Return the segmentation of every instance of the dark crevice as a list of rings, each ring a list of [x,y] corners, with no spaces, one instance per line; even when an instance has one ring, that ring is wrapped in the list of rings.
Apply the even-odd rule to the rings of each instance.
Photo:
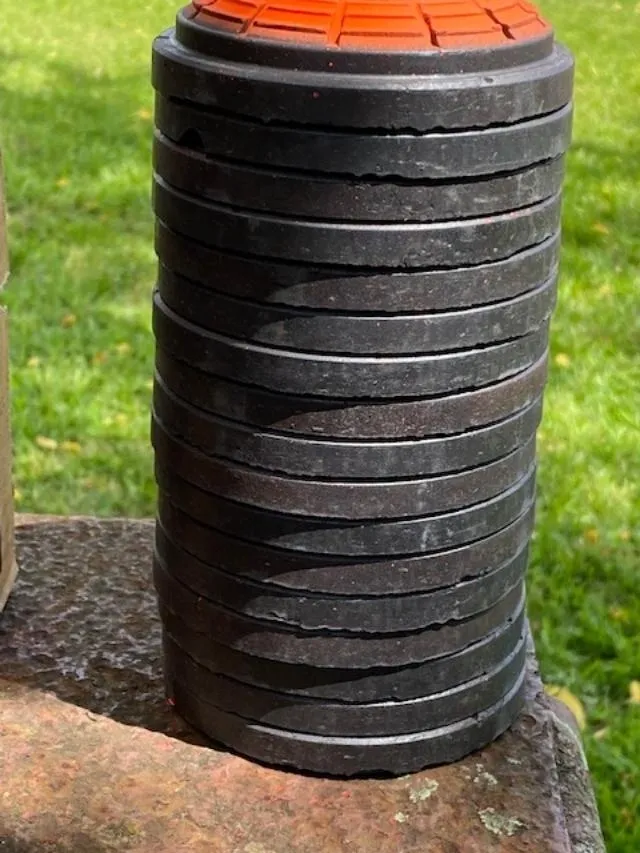
[[[542,199],[506,210],[489,213],[466,215],[452,215],[438,220],[409,218],[395,219],[373,219],[317,216],[286,213],[259,208],[235,205],[215,199],[194,195],[193,191],[186,191],[169,183],[158,172],[154,171],[154,181],[161,190],[165,188],[182,199],[186,203],[197,205],[208,214],[218,212],[241,218],[297,227],[312,225],[349,229],[355,234],[370,234],[387,229],[394,231],[415,228],[428,232],[447,231],[463,224],[477,223],[478,225],[495,224],[496,220],[511,220],[518,215],[526,212],[531,215],[560,203],[562,196],[562,190],[556,191]],[[550,235],[546,234],[538,242],[542,242]],[[485,258],[484,262],[489,263],[493,258]]]
[[[195,128],[190,128],[181,134],[177,144],[192,151],[205,155],[209,159],[211,159],[206,149],[206,145],[202,136]]]
[[[350,601],[354,599],[358,601],[376,603],[400,600],[407,597],[429,595],[458,589],[470,583],[498,575],[505,570],[507,563],[515,563],[530,547],[530,538],[527,536],[514,553],[497,567],[490,567],[483,571],[462,575],[454,584],[446,583],[423,589],[415,589],[399,592],[394,591],[377,594],[369,594],[358,592],[356,596],[350,593],[319,592],[275,583],[271,580],[262,580],[248,577],[212,563],[211,567],[224,576],[247,583],[249,589],[255,588],[255,595],[281,595],[285,598],[303,597],[312,600],[330,600],[337,603],[343,600]],[[504,530],[521,522],[530,511],[530,506],[507,527],[474,543],[478,545],[487,540],[497,536]],[[361,566],[362,560],[358,562],[339,561],[333,564],[336,570],[354,568]],[[186,540],[180,546],[194,558],[202,562],[203,558],[190,545],[190,541]],[[228,533],[223,534],[235,542],[255,547],[255,543]],[[176,543],[166,530],[160,514],[156,522],[169,542]],[[167,496],[166,501],[174,511],[184,514]],[[413,557],[398,557],[399,562]],[[270,550],[276,551],[281,550],[273,546],[269,546]],[[374,561],[364,557],[370,564]],[[277,578],[277,572],[272,576]]]
[[[284,24],[269,24],[263,23],[259,25],[260,30],[267,30],[276,32],[300,33],[304,34],[323,35],[323,31],[317,28],[300,26],[291,24],[290,25]]]
[[[267,475],[275,480],[284,479],[297,483],[317,483],[330,485],[347,486],[367,485],[372,486],[384,486],[401,484],[410,486],[427,480],[436,484],[441,481],[481,468],[493,467],[523,451],[535,438],[535,433],[501,456],[494,459],[485,460],[472,469],[465,465],[461,467],[453,467],[445,471],[421,476],[398,475],[372,478],[363,476],[357,477],[341,475],[339,479],[330,475],[313,475],[294,473],[279,466],[269,468],[254,462],[250,463],[236,458],[223,451],[213,451],[202,442],[195,439],[179,423],[167,424],[153,405],[152,414],[158,420],[165,431],[171,431],[170,438],[181,442],[202,455],[224,461],[229,468],[251,473]],[[223,426],[226,419],[213,415],[210,419]],[[539,406],[539,398],[522,413]],[[273,509],[259,504],[250,504],[258,509]],[[289,511],[288,514],[298,517],[310,517]],[[403,516],[396,517],[399,520],[422,516]],[[187,402],[185,408],[195,409]],[[226,499],[234,499],[226,495],[220,495]],[[167,395],[174,396],[170,390]]]
[[[170,318],[173,323],[176,317],[180,325],[196,330],[196,334],[214,341],[224,346],[240,342],[244,350],[279,354],[288,353],[293,358],[315,357],[308,360],[329,364],[333,363],[364,362],[371,364],[378,362],[392,363],[424,361],[438,362],[448,358],[463,358],[471,354],[491,350],[503,350],[520,341],[537,337],[542,329],[549,325],[550,317],[546,318],[539,327],[524,334],[496,342],[492,341],[479,343],[467,349],[421,354],[405,353],[365,353],[347,354],[339,352],[326,353],[281,346],[274,344],[256,343],[208,329],[178,314],[162,297],[157,289],[153,293],[162,303],[164,311],[174,315]]]
[[[285,258],[262,255],[250,252],[241,252],[228,247],[222,248],[209,245],[190,234],[188,236],[189,241],[205,251],[213,251],[243,261],[255,261],[295,269],[303,268],[315,271],[320,275],[330,275],[336,277],[346,275],[353,279],[360,277],[399,275],[408,276],[418,273],[444,273],[451,274],[456,271],[480,269],[494,263],[504,263],[533,249],[559,241],[560,237],[560,228],[550,235],[536,242],[521,248],[499,259],[483,260],[478,263],[454,266],[440,265],[401,267],[396,264],[391,266],[374,266],[324,263],[320,262],[311,264]],[[156,217],[166,230],[172,233],[178,233],[159,217]]]
[[[251,126],[270,127],[343,136],[380,136],[391,137],[400,136],[423,137],[443,135],[452,136],[502,128],[513,128],[543,119],[547,116],[562,112],[568,105],[531,116],[512,122],[494,122],[481,125],[467,125],[457,128],[435,126],[426,130],[418,130],[414,127],[406,126],[392,128],[383,126],[349,127],[334,125],[298,122],[276,118],[265,118],[233,111],[208,104],[199,103],[174,96],[164,96],[168,103],[216,118],[223,118]]]
[[[313,434],[302,433],[282,428],[279,424],[273,425],[260,425],[248,424],[226,415],[222,415],[215,411],[206,410],[205,414],[225,424],[251,429],[255,432],[263,433],[267,435],[286,437],[301,440],[305,439],[317,443],[328,443],[347,446],[351,444],[364,445],[388,445],[402,443],[412,443],[450,438],[454,435],[458,436],[490,429],[501,425],[523,414],[525,410],[535,404],[539,397],[535,397],[534,402],[529,402],[513,412],[496,420],[490,420],[483,424],[468,426],[457,433],[439,432],[403,436],[400,440],[396,437],[345,438],[338,436],[328,436],[323,433]],[[181,395],[175,388],[171,388],[167,385],[169,392],[187,404],[191,405],[190,400]],[[515,378],[533,368],[528,368],[509,378]],[[548,356],[548,351],[542,356],[545,360]],[[161,376],[156,367],[156,375]],[[165,380],[161,377],[163,385]]]
[[[355,174],[288,166],[281,164],[273,165],[239,159],[226,155],[211,152],[200,132],[191,127],[174,140],[159,129],[155,130],[159,139],[165,139],[171,144],[202,154],[208,162],[242,168],[251,172],[264,173],[271,175],[298,176],[328,183],[336,182],[387,186],[403,188],[422,187],[445,188],[455,188],[461,185],[479,185],[503,179],[529,176],[533,169],[540,169],[562,160],[565,155],[561,154],[554,157],[548,157],[522,167],[475,175],[438,178],[410,178],[392,174],[386,175],[367,173]]]
[[[445,315],[476,312],[480,309],[510,308],[529,297],[532,299],[554,285],[557,280],[557,263],[549,277],[542,282],[534,284],[527,289],[513,295],[488,301],[483,300],[480,304],[460,307],[437,308],[421,311],[398,311],[382,312],[376,311],[317,308],[301,305],[296,305],[265,303],[249,296],[239,296],[232,292],[219,289],[211,284],[206,284],[181,273],[174,271],[161,261],[160,265],[171,278],[175,277],[180,282],[188,283],[188,286],[201,292],[201,298],[205,297],[214,300],[221,298],[227,302],[234,303],[238,310],[243,305],[255,311],[263,311],[272,315],[276,321],[275,315],[282,313],[286,316],[278,319],[287,320],[302,318],[340,318],[353,321],[365,320],[373,322],[390,320],[395,321],[426,320],[440,318]]]
[[[510,40],[515,41],[515,36],[511,32],[508,26],[502,23],[491,9],[483,7],[488,16],[498,25],[500,26],[506,38]]]
[[[424,17],[425,22],[429,30],[431,42],[434,47],[438,48],[440,47],[437,36],[435,30],[432,25],[431,18],[425,14]]]
[[[203,600],[224,614],[228,614],[243,619],[249,619],[266,630],[278,631],[284,634],[298,634],[299,628],[296,624],[280,622],[263,617],[250,616],[229,606],[205,597],[195,592],[180,579],[171,574],[166,566],[166,562],[156,553],[155,557],[164,573],[171,579],[172,583],[198,600]],[[433,630],[434,634],[444,628],[451,626],[462,626],[478,618],[478,613],[464,618],[460,620],[452,618],[435,621],[426,626],[408,631],[400,629],[384,633],[385,639],[391,640],[395,638],[403,639],[425,633],[425,630]],[[344,629],[318,628],[309,629],[305,627],[304,632],[307,639],[319,637],[350,639],[363,639],[371,636],[376,637],[375,632],[357,631],[351,631]],[[496,607],[521,584],[523,580],[519,579],[508,588],[503,590],[503,594],[489,609]],[[171,607],[166,605],[168,610],[172,611]]]
[[[356,398],[351,397],[305,396],[299,393],[290,393],[286,395],[288,401],[300,400],[300,407],[309,407],[314,404],[357,408],[421,403],[438,400],[447,395],[437,393],[380,398],[363,395]],[[164,356],[184,365],[187,369],[201,374],[210,382],[220,382],[229,385],[239,385],[243,388],[265,396],[278,397],[280,393],[257,383],[244,381],[240,383],[233,379],[212,370],[202,370],[183,360],[180,353],[165,347],[163,351]],[[479,390],[477,386],[464,386],[456,390],[455,396],[486,390],[488,391],[507,381],[516,379],[530,369],[531,365],[483,385]],[[538,356],[535,363],[548,359],[548,347]],[[420,440],[424,435],[405,435],[403,440]],[[385,439],[390,443],[399,440],[396,438]],[[293,437],[301,436],[299,432],[292,432]],[[243,426],[245,421],[236,421]]]
[[[254,11],[254,13],[241,23],[239,34],[246,34],[251,26],[262,12],[267,4],[261,3]],[[214,14],[220,15],[215,10],[214,9]]]

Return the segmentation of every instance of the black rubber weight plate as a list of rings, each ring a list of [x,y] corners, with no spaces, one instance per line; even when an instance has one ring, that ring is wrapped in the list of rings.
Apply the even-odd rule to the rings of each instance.
[[[392,668],[358,669],[322,668],[278,662],[242,653],[215,642],[205,635],[196,633],[167,610],[165,614],[172,632],[164,631],[164,636],[180,647],[201,665],[216,673],[225,675],[252,686],[290,695],[343,703],[363,703],[411,700],[443,692],[479,677],[499,665],[517,645],[520,637],[525,630],[525,597],[520,600],[518,607],[501,626],[477,642],[452,655],[424,662]]]
[[[420,439],[427,436],[445,436],[487,426],[508,418],[532,404],[542,394],[547,374],[547,350],[530,367],[500,382],[475,390],[442,397],[394,401],[322,399],[272,393],[207,374],[173,357],[164,350],[160,341],[156,353],[157,371],[168,388],[195,406],[228,419],[287,432],[296,437],[350,439]]]
[[[540,423],[542,412],[542,396],[511,417],[484,428],[444,437],[402,442],[339,442],[311,438],[305,439],[279,432],[261,432],[252,427],[212,416],[189,405],[168,389],[160,375],[156,373],[154,389],[154,412],[168,432],[208,455],[219,457],[262,469],[309,478],[331,478],[339,480],[407,478],[461,471],[491,462],[512,452],[530,438]]]
[[[323,668],[356,669],[402,666],[454,654],[497,630],[513,613],[525,591],[522,581],[507,591],[500,601],[489,609],[468,619],[410,632],[383,634],[302,631],[283,624],[253,619],[199,597],[168,575],[156,561],[154,568],[154,582],[159,596],[163,622],[168,632],[172,635],[174,619],[187,623],[191,631],[203,635],[203,640],[217,642],[247,654],[291,664],[301,664]]]
[[[493,346],[433,355],[382,357],[369,356],[349,357],[338,354],[327,355],[255,345],[213,333],[182,319],[164,303],[156,292],[153,303],[153,325],[158,347],[198,369],[219,376],[281,393],[338,398],[386,398],[436,395],[477,388],[500,381],[529,367],[542,357],[548,347],[548,323],[527,336]]]
[[[198,284],[160,265],[158,279],[158,290],[163,301],[180,317],[214,332],[258,344],[314,352],[354,354],[422,354],[463,349],[510,340],[533,332],[549,319],[555,303],[556,293],[556,275],[539,287],[509,300],[464,310],[414,315],[347,314],[314,309],[295,309],[271,306],[229,297]]]
[[[455,761],[493,741],[513,723],[524,702],[525,669],[508,694],[492,707],[466,720],[417,734],[373,738],[359,737],[349,738],[327,737],[291,732],[250,722],[241,717],[224,712],[187,692],[180,683],[175,684],[174,698],[176,711],[197,729],[238,752],[268,764],[292,766],[298,769],[330,776],[353,776],[385,772],[398,775],[417,771],[427,766]]]
[[[535,204],[559,192],[563,177],[563,159],[559,158],[507,174],[502,173],[482,180],[438,182],[415,182],[383,180],[353,181],[341,176],[332,177],[286,170],[275,171],[224,160],[215,160],[200,151],[177,145],[157,130],[154,142],[154,170],[167,184],[184,192],[216,202],[256,211],[313,218],[372,221],[412,220],[426,222],[482,216]]]
[[[545,59],[519,67],[484,73],[428,75],[360,75],[307,72],[217,60],[182,48],[168,32],[154,40],[152,79],[154,88],[166,97],[183,99],[231,113],[254,117],[265,123],[282,122],[348,128],[433,130],[478,128],[498,124],[509,124],[550,113],[568,104],[572,97],[573,61],[568,51],[558,44]]]
[[[420,134],[409,131],[392,133],[380,131],[361,132],[266,123],[219,112],[212,108],[204,110],[193,103],[168,99],[159,94],[156,98],[155,122],[160,132],[175,143],[210,156],[273,168],[293,169],[308,173],[357,178],[397,178],[413,180],[458,180],[515,171],[562,156],[569,146],[572,126],[572,108],[570,104],[541,117],[511,125],[461,131]]]
[[[184,480],[211,494],[245,505],[301,517],[356,520],[406,518],[446,512],[470,506],[494,497],[520,481],[531,468],[535,460],[535,438],[531,435],[524,444],[505,457],[481,466],[452,474],[409,479],[376,481],[373,467],[368,481],[311,480],[278,475],[207,455],[171,435],[155,415],[152,424],[152,439],[158,463],[161,467],[179,472]]]
[[[214,496],[186,482],[179,473],[163,467],[156,460],[156,476],[159,486],[176,505],[194,518],[224,533],[275,547],[318,554],[356,556],[413,555],[451,549],[486,537],[508,525],[524,512],[532,500],[535,492],[535,472],[534,468],[515,485],[498,496],[468,508],[442,514],[392,521],[351,521],[336,519],[301,517],[253,508]]]
[[[403,702],[392,701],[362,705],[324,702],[253,688],[223,676],[218,676],[195,662],[168,639],[165,643],[165,670],[168,693],[172,695],[177,691],[172,685],[182,685],[190,694],[229,713],[237,714],[261,724],[287,730],[327,736],[350,737],[374,737],[414,733],[451,724],[480,713],[498,702],[519,679],[526,660],[526,639],[523,635],[512,653],[494,669],[468,683],[453,688],[442,693]]]
[[[457,180],[515,171],[562,156],[569,146],[572,120],[571,104],[538,118],[516,124],[448,133],[438,132],[428,134],[341,131],[338,127],[333,129],[260,123],[244,117],[203,109],[192,103],[167,99],[157,94],[155,122],[161,133],[175,143],[210,156],[274,168],[295,169],[302,172],[354,178],[398,178],[412,180]]]
[[[173,505],[162,491],[158,501],[158,519],[163,528],[188,552],[212,567],[265,586],[265,595],[269,588],[286,590],[296,595],[390,597],[431,591],[453,586],[489,573],[501,565],[513,562],[528,544],[534,521],[533,502],[508,526],[485,538],[452,550],[407,557],[388,557],[351,559],[289,551],[262,546],[223,534],[198,522]]]
[[[310,594],[296,596],[278,587],[254,583],[236,574],[223,572],[203,563],[172,542],[159,523],[156,529],[156,560],[160,567],[198,596],[202,596],[223,607],[249,617],[307,631],[331,631],[380,634],[417,631],[431,625],[469,618],[492,607],[500,600],[504,592],[524,577],[528,558],[526,546],[513,558],[482,576],[435,591],[419,594],[370,598],[344,598],[321,598]]]
[[[558,264],[559,232],[540,244],[501,261],[462,268],[383,273],[369,270],[309,266],[240,256],[213,249],[167,228],[160,220],[156,222],[156,250],[164,266],[216,291],[227,293],[231,296],[284,306],[355,313],[407,314],[479,306],[512,298],[537,288],[556,276]]]
[[[560,224],[561,197],[559,193],[537,204],[505,213],[488,216],[431,223],[402,221],[402,216],[389,223],[367,223],[317,219],[299,219],[252,211],[204,200],[174,189],[155,174],[153,188],[154,213],[170,228],[213,247],[265,257],[305,263],[389,268],[456,267],[498,260],[540,243],[555,234]]]

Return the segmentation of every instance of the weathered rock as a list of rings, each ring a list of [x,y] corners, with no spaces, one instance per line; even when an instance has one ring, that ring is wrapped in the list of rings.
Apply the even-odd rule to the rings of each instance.
[[[201,737],[179,720],[164,699],[159,624],[151,581],[152,524],[142,521],[24,518],[17,531],[21,575],[0,626],[0,852],[17,853],[108,853],[112,851],[206,853],[453,853],[603,853],[604,849],[581,746],[570,725],[560,719],[544,696],[531,655],[528,705],[513,729],[492,746],[460,763],[399,779],[329,780],[269,769],[204,744]]]

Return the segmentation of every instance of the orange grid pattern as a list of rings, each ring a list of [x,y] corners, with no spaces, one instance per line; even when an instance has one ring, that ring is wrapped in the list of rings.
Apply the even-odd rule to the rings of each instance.
[[[400,0],[371,0],[367,3],[356,0],[277,0],[273,2],[259,2],[255,0],[192,0],[195,18],[220,30],[256,37],[347,48],[418,50],[445,48],[481,48],[528,40],[548,34],[551,28],[540,16],[537,9],[526,0],[430,0],[407,2]]]

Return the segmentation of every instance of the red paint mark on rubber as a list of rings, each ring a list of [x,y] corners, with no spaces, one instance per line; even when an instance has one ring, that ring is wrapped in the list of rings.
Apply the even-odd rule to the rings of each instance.
[[[527,41],[550,33],[551,29],[528,0],[399,0],[279,0],[263,3],[258,0],[193,0],[189,15],[216,29],[256,38],[359,49],[419,51],[462,48],[485,48],[517,41]]]

